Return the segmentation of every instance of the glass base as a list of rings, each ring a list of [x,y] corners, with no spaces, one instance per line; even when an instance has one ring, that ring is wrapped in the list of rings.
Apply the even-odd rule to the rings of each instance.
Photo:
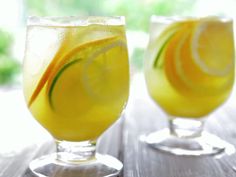
[[[176,136],[170,133],[169,129],[163,129],[163,130],[152,133],[146,136],[141,136],[141,140],[146,142],[149,145],[154,148],[162,151],[165,152],[177,155],[190,156],[212,155],[220,154],[225,152],[229,154],[235,153],[235,149],[234,146],[222,140],[216,136],[206,132],[202,132],[200,136],[191,138],[185,138]]]
[[[122,170],[123,166],[121,162],[115,158],[111,156],[107,155],[96,154],[94,159],[73,163],[66,163],[57,159],[57,154],[55,153],[50,155],[44,156],[31,162],[29,168],[31,173],[36,177],[70,177],[104,177],[115,177],[119,176],[121,170]]]

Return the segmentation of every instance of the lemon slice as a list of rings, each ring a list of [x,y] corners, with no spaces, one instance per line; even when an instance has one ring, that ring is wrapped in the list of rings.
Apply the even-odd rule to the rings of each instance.
[[[117,40],[101,48],[95,52],[90,55],[84,67],[83,72],[83,82],[86,89],[88,95],[94,100],[102,102],[110,102],[114,101],[126,93],[128,89],[129,77],[128,78],[129,73],[128,68],[128,56],[126,43],[122,40]]]
[[[191,96],[196,97],[207,95],[212,95],[223,94],[229,91],[232,87],[233,83],[234,73],[233,66],[229,66],[233,63],[233,58],[217,58],[216,63],[218,62],[221,64],[216,64],[208,62],[206,65],[204,60],[199,63],[195,61],[201,58],[194,58],[195,56],[193,53],[193,46],[199,46],[199,44],[193,44],[193,38],[195,38],[197,28],[199,28],[199,21],[191,22],[185,22],[190,23],[177,32],[176,34],[169,43],[165,52],[165,70],[167,77],[173,88],[177,89],[179,93]],[[204,48],[204,52],[209,53],[205,55],[211,58],[203,58],[206,59],[212,60],[214,50],[211,49],[211,45],[209,43],[206,45],[210,45]],[[209,35],[208,41],[215,40],[216,36],[214,35]],[[226,41],[225,45],[232,45],[232,39],[227,41]],[[228,51],[221,50],[221,52],[226,52]],[[224,60],[228,61],[226,64]],[[232,53],[229,55],[233,55],[233,50]],[[204,38],[206,41],[206,36]],[[224,61],[217,61],[222,60]]]
[[[230,72],[234,65],[234,48],[233,39],[232,22],[227,21],[223,22],[215,19],[207,19],[199,22],[195,29],[193,33],[191,49],[193,61],[199,66],[201,70],[210,75],[217,76],[222,76],[226,75]]]
[[[181,82],[182,89],[181,87],[178,89],[183,91],[183,87],[185,87],[185,94],[188,93],[192,95],[192,96],[215,95],[220,94],[218,93],[223,93],[230,89],[232,86],[234,74],[233,70],[224,77],[220,76],[214,76],[207,74],[200,69],[195,63],[193,58],[192,58],[190,46],[191,36],[191,31],[186,31],[186,32],[181,38],[179,43],[176,47],[174,53],[174,59],[173,61],[174,65],[174,69],[176,73],[177,77]]]

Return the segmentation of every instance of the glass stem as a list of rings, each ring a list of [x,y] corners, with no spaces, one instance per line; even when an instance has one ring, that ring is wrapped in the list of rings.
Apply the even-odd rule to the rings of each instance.
[[[201,135],[203,128],[204,124],[204,120],[202,119],[184,118],[170,118],[169,120],[169,124],[170,134],[172,134],[174,136],[181,138],[195,138],[201,136]]]
[[[56,140],[56,146],[57,156],[57,160],[68,163],[79,163],[95,159],[96,147],[96,142],[92,141],[73,142],[65,141],[60,141]]]

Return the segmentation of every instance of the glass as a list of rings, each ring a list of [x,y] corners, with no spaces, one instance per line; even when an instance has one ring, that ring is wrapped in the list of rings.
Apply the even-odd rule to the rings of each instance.
[[[31,172],[39,176],[61,176],[91,176],[113,176],[118,175],[123,166],[122,163],[113,157],[96,153],[96,140],[105,130],[119,118],[127,102],[129,91],[129,69],[124,17],[100,17],[91,16],[87,17],[30,17],[28,20],[23,74],[24,78],[24,95],[29,109],[35,119],[54,137],[56,145],[56,153],[42,157],[33,161],[30,165]]]
[[[226,142],[213,135],[203,131],[204,123],[209,114],[210,114],[226,101],[231,92],[234,81],[234,51],[233,28],[233,23],[231,19],[217,16],[184,18],[182,17],[170,17],[152,16],[150,27],[150,38],[145,57],[145,78],[148,91],[150,96],[155,103],[159,105],[168,116],[169,128],[151,133],[145,137],[145,142],[157,149],[177,155],[195,155],[193,156],[215,154],[225,151]]]

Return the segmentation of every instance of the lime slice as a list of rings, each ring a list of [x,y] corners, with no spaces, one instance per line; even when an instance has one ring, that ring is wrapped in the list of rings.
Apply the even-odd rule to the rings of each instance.
[[[155,44],[156,52],[155,59],[153,63],[153,67],[161,67],[163,65],[163,61],[164,61],[162,57],[161,57],[164,52],[164,50],[168,44],[170,40],[171,40],[178,30],[179,28],[179,23],[175,23],[169,26],[163,31],[162,32],[156,40]]]
[[[49,102],[51,107],[55,112],[65,116],[65,117],[70,116],[78,116],[78,112],[80,115],[82,114],[88,110],[91,106],[92,105],[88,98],[83,86],[80,75],[81,75],[83,66],[83,62],[82,59],[77,59],[75,60],[70,62],[63,66],[58,72],[56,76],[53,80],[50,88],[48,94]]]

